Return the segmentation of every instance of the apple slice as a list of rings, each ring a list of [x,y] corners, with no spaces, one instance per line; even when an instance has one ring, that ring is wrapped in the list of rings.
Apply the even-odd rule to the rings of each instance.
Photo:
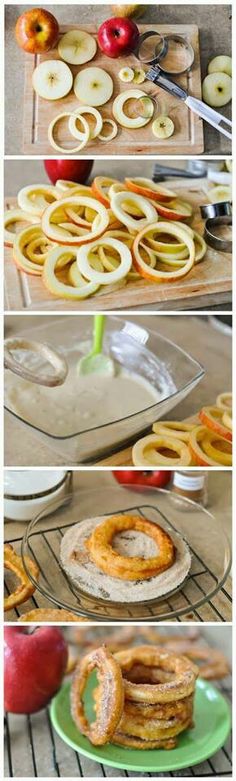
[[[89,68],[86,68],[80,71],[76,76],[74,82],[74,92],[77,98],[83,103],[93,107],[102,106],[111,98],[113,91],[113,82],[111,77],[104,69],[97,67],[93,67]]]
[[[73,77],[69,67],[64,63],[59,60],[46,60],[40,63],[34,70],[32,80],[34,91],[42,98],[48,100],[57,100],[62,98],[70,92],[73,82]]]
[[[67,63],[74,65],[82,65],[93,59],[97,50],[97,44],[94,37],[86,32],[81,30],[72,30],[63,35],[59,42],[58,49],[61,58]]]
[[[111,119],[105,118],[103,120],[102,132],[104,128],[104,126],[108,125],[112,128],[111,129],[110,133],[106,134],[102,133],[104,132],[99,133],[98,138],[103,142],[108,142],[114,139],[116,136],[118,132],[118,127],[115,121]]]
[[[110,194],[109,196],[111,186],[116,185],[122,188],[122,183],[115,179],[109,177],[103,176],[96,176],[93,181],[91,187],[92,187],[92,191],[97,199],[105,206],[108,208],[110,207]]]
[[[30,213],[22,211],[22,209],[8,209],[4,214],[4,245],[9,247],[13,245],[16,235],[15,231],[9,230],[9,227],[15,225],[20,222],[33,224],[38,222],[38,218],[34,215]]]
[[[232,191],[231,187],[227,185],[223,186],[224,185],[219,185],[210,189],[208,193],[208,197],[211,203],[215,204],[214,203],[226,201],[231,201],[232,199]]]
[[[79,152],[88,143],[90,134],[90,129],[88,124],[86,120],[82,114],[80,118],[82,124],[84,128],[84,133],[83,140],[73,148],[64,147],[57,142],[54,137],[55,127],[58,122],[66,117],[71,118],[71,112],[63,112],[52,119],[49,125],[48,130],[48,139],[52,147],[57,151],[62,152],[65,154],[75,154]]]
[[[132,178],[125,178],[125,184],[128,190],[135,192],[148,198],[162,202],[166,202],[171,201],[176,197],[176,193],[172,191],[153,182],[151,179],[142,177],[134,177]]]
[[[124,191],[113,193],[111,200],[111,208],[115,215],[120,221],[120,222],[128,227],[131,231],[138,232],[150,224],[156,221],[156,212],[154,206],[145,198],[135,193],[128,193],[125,189]],[[126,204],[130,204],[133,206],[138,208],[143,216],[137,219],[131,216],[131,214],[127,212]]]
[[[146,79],[146,73],[144,69],[140,68],[136,68],[134,71],[133,83],[138,84],[139,84],[143,83]]]
[[[145,227],[135,238],[132,250],[134,268],[140,273],[143,278],[156,282],[165,282],[172,281],[187,274],[191,269],[194,263],[195,255],[195,248],[193,238],[179,226],[164,221],[162,222],[157,222],[154,227],[153,225]],[[184,243],[188,249],[189,255],[184,265],[177,269],[169,272],[163,271],[155,268],[151,268],[144,260],[140,252],[140,243],[148,236],[149,230],[152,234],[155,226],[155,233],[166,234],[172,236],[180,241],[180,243]]]
[[[59,195],[53,185],[47,185],[37,184],[23,187],[19,192],[17,198],[19,207],[23,210],[31,213],[36,215],[40,217],[47,206],[52,202],[58,199]]]
[[[155,137],[159,139],[164,139],[168,138],[172,136],[174,132],[174,124],[171,118],[167,116],[163,115],[162,115],[157,118],[156,118],[152,124],[152,131]]]
[[[150,120],[153,115],[154,109],[154,105],[151,99],[146,96],[146,93],[141,90],[134,89],[123,92],[116,97],[113,103],[113,107],[112,109],[115,120],[122,126],[126,128],[137,129],[142,127],[146,125]],[[124,108],[127,101],[132,99],[133,100],[144,99],[150,103],[150,108],[148,113],[147,111],[148,116],[143,116],[129,117],[125,112]]]
[[[71,300],[78,300],[86,298],[98,290],[99,285],[93,282],[89,282],[81,276],[77,275],[76,286],[63,283],[56,277],[56,269],[59,270],[60,266],[60,259],[65,257],[68,250],[68,261],[76,257],[76,250],[72,257],[71,255],[71,247],[56,247],[49,251],[47,258],[44,265],[42,278],[46,288],[54,295],[60,298]],[[70,275],[67,280],[70,281]]]
[[[95,127],[90,128],[90,139],[92,140],[98,136],[102,129],[103,124],[103,120],[101,114],[96,108],[86,105],[78,108],[71,116],[69,120],[69,129],[71,134],[76,138],[83,141],[84,133],[79,130],[77,126],[77,120],[80,120],[80,116],[84,114],[93,116],[95,120]]]
[[[192,215],[192,206],[188,203],[181,200],[177,199],[167,204],[155,201],[155,207],[157,211],[164,219],[178,221],[184,220]]]
[[[123,82],[132,82],[134,78],[134,70],[131,68],[127,66],[127,67],[121,69],[118,74],[119,79]]]

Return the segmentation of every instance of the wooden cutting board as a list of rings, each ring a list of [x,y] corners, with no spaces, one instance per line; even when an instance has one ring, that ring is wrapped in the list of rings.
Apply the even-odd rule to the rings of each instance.
[[[134,307],[138,308],[143,305],[155,304],[163,309],[166,303],[174,308],[181,299],[185,302],[184,306],[192,308],[196,299],[198,306],[204,307],[206,300],[208,305],[217,303],[217,296],[232,289],[231,254],[216,251],[208,246],[204,261],[196,265],[186,277],[176,282],[159,284],[149,282],[143,279],[134,282],[129,281],[126,286],[112,293],[107,293],[105,287],[99,290],[99,294],[80,302],[73,302],[54,298],[45,288],[40,277],[34,277],[21,272],[17,269],[12,258],[12,249],[5,247],[5,310],[58,311],[95,311],[99,308],[103,310],[116,310]],[[207,180],[181,180],[171,181],[166,184],[184,199],[191,201],[195,211],[192,225],[203,235],[204,223],[200,214],[199,205],[207,201]],[[6,200],[6,208],[16,207],[16,199],[10,198]],[[108,167],[104,163],[104,173]]]
[[[118,134],[114,140],[108,143],[99,142],[97,139],[80,152],[79,156],[111,155],[164,154],[198,154],[204,151],[202,120],[190,111],[182,101],[169,95],[148,80],[142,85],[138,85],[138,89],[144,89],[145,93],[155,96],[157,103],[155,114],[169,114],[175,123],[175,134],[164,142],[153,137],[150,123],[143,128],[134,130],[119,128]],[[46,59],[60,59],[57,50],[53,49],[44,55],[35,55],[25,54],[24,116],[23,125],[23,153],[33,155],[58,155],[49,143],[47,133],[50,121],[64,111],[74,111],[78,105],[78,100],[73,92],[58,101],[46,101],[37,96],[32,87],[32,75],[36,66]],[[175,78],[177,82],[196,98],[201,98],[201,77],[198,26],[185,24],[187,25],[152,25],[152,29],[164,34],[172,33],[184,36],[193,47],[195,56],[194,64],[190,72]],[[124,58],[112,59],[105,56],[98,48],[95,58],[84,66],[70,66],[74,77],[81,68],[95,65],[104,68],[112,77],[114,84],[113,97],[101,109],[102,117],[107,118],[112,117],[112,106],[114,98],[122,91],[132,88],[132,84],[122,83],[117,76],[123,66],[135,67],[139,64],[133,54]],[[69,148],[75,146],[75,139],[71,139],[68,129],[68,120],[64,119],[56,129],[56,140]],[[82,29],[96,36],[98,31],[94,25],[69,25],[61,27],[61,35],[71,29]],[[150,29],[150,25],[139,25],[140,33]]]

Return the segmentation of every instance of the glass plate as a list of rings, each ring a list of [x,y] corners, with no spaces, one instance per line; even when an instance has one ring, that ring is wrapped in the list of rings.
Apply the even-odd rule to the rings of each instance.
[[[182,735],[178,737],[178,746],[172,750],[137,750],[124,748],[111,743],[101,747],[93,746],[88,739],[81,734],[72,720],[70,712],[70,683],[65,684],[53,700],[50,709],[52,723],[57,733],[71,748],[97,762],[117,768],[129,771],[148,772],[169,772],[193,766],[208,759],[224,745],[230,731],[231,724],[230,711],[228,703],[219,691],[208,681],[198,679],[196,683],[195,710],[194,709],[195,725],[194,729],[188,730]],[[94,717],[93,707],[94,703],[91,695],[94,684],[89,680],[85,695],[85,703],[86,715],[90,721]]]
[[[130,621],[135,620],[147,621],[172,619],[190,612],[192,620],[199,620],[199,616],[194,611],[213,597],[222,586],[230,570],[231,564],[231,551],[229,542],[223,529],[214,516],[192,501],[185,499],[182,506],[176,506],[171,499],[171,493],[165,489],[142,488],[133,490],[128,487],[114,485],[114,487],[103,486],[93,489],[77,491],[61,500],[51,503],[47,510],[47,519],[41,513],[28,525],[22,543],[22,553],[24,564],[30,578],[34,583],[38,592],[56,605],[65,608],[94,620]],[[82,520],[99,516],[109,516],[122,512],[128,514],[133,512],[158,523],[171,534],[174,530],[186,540],[192,555],[191,567],[188,576],[177,590],[161,598],[131,604],[114,602],[92,596],[86,593],[69,578],[60,565],[60,545],[62,537],[67,529]],[[40,572],[39,580],[35,582],[27,567],[26,556],[30,556],[38,565]],[[212,566],[212,551],[214,551],[214,566]],[[20,546],[16,542],[14,547],[18,551]],[[37,590],[33,596],[37,603]]]

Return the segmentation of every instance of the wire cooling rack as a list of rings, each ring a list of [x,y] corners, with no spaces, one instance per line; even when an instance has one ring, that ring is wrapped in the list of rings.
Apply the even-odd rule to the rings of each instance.
[[[28,777],[32,778],[39,777],[47,777],[51,778],[60,777],[72,778],[77,777],[91,778],[131,777],[139,778],[148,777],[194,777],[198,776],[207,777],[232,776],[231,741],[231,736],[222,748],[208,760],[195,766],[177,772],[163,773],[135,773],[117,769],[97,763],[76,752],[64,743],[53,729],[51,724],[48,709],[30,716],[16,716],[8,714],[5,720],[5,778]],[[232,695],[231,677],[229,676],[222,682],[218,683],[218,688],[231,703]]]
[[[69,524],[63,522],[64,516],[59,514],[60,524],[53,523],[53,529],[45,525],[44,529],[32,531],[28,539],[27,553],[32,557],[40,569],[40,576],[37,589],[31,599],[27,603],[6,614],[6,620],[14,620],[28,610],[38,607],[48,607],[49,603],[46,594],[50,594],[57,606],[57,597],[61,597],[61,605],[75,611],[79,603],[83,613],[96,620],[113,620],[124,621],[137,620],[154,621],[170,619],[179,622],[187,618],[199,622],[214,621],[219,622],[231,620],[231,606],[232,602],[229,579],[226,584],[227,570],[222,574],[221,581],[207,563],[207,556],[201,555],[194,548],[188,535],[187,540],[191,553],[192,561],[190,571],[182,586],[173,593],[149,604],[145,603],[145,608],[140,605],[125,604],[119,607],[114,603],[110,604],[96,598],[88,598],[80,591],[75,590],[74,585],[60,565],[60,543],[65,531],[69,528]],[[162,506],[144,505],[132,506],[131,511],[167,526],[175,532],[180,531],[164,512]],[[11,575],[7,573],[5,580],[5,592],[9,595],[12,585]],[[16,551],[20,553],[22,541],[18,538],[11,541]],[[128,510],[116,510],[120,514]]]

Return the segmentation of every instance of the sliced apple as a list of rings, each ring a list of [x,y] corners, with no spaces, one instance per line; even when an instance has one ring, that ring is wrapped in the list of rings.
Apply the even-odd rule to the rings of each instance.
[[[36,67],[33,73],[32,81],[35,92],[42,98],[51,101],[61,99],[70,92],[73,82],[73,77],[70,68],[65,63],[58,60],[45,60]]]
[[[25,212],[20,209],[8,209],[4,214],[4,242],[5,246],[13,246],[16,235],[15,231],[9,230],[10,226],[16,225],[18,223],[29,223],[31,224],[38,223],[38,219],[35,215],[28,212]]]
[[[49,125],[48,132],[48,139],[52,147],[57,151],[62,152],[65,154],[75,154],[79,152],[88,143],[90,135],[90,129],[87,121],[83,115],[81,115],[81,122],[84,127],[84,136],[82,141],[74,147],[70,148],[64,147],[57,142],[54,137],[55,127],[58,122],[65,118],[70,118],[72,112],[63,112],[52,119]]]
[[[137,68],[134,70],[133,83],[138,84],[139,84],[143,83],[146,79],[146,73],[144,69],[141,68]]]
[[[149,99],[143,91],[136,89],[128,90],[118,95],[114,100],[112,109],[115,120],[122,126],[126,128],[137,129],[142,127],[146,125],[150,120],[153,114],[154,110],[154,105],[151,99]],[[125,105],[128,100],[138,100],[140,99],[145,99],[149,101],[150,105],[150,114],[147,116],[143,116],[129,117],[125,112]]]
[[[136,270],[146,279],[157,282],[172,281],[187,274],[191,269],[194,263],[195,253],[195,249],[194,242],[191,236],[183,230],[181,226],[166,222],[158,222],[153,226],[144,228],[135,238],[132,249],[133,263]],[[189,255],[185,262],[184,266],[167,272],[154,268],[150,268],[149,264],[144,261],[140,252],[140,244],[148,235],[150,229],[152,234],[154,226],[156,233],[165,234],[173,236],[188,247]]]
[[[142,177],[134,177],[132,178],[125,178],[125,184],[128,190],[135,192],[147,198],[150,198],[159,202],[167,202],[171,201],[176,197],[176,193],[164,187],[159,184],[154,183],[151,179]]]
[[[134,70],[128,66],[121,69],[118,74],[119,79],[123,82],[132,82],[134,78]]]
[[[115,121],[111,119],[105,118],[104,117],[103,122],[102,131],[106,125],[110,125],[111,129],[110,133],[106,134],[102,132],[98,135],[99,140],[103,142],[108,142],[114,139],[116,136],[118,132],[118,127]]]
[[[208,406],[201,409],[199,413],[199,418],[202,424],[220,436],[227,440],[232,441],[232,432],[225,427],[222,422],[224,411],[217,407],[212,407]]]
[[[138,232],[156,220],[156,212],[154,206],[145,198],[135,193],[127,193],[127,191],[113,193],[111,200],[111,209],[122,224],[126,225],[131,231]],[[136,220],[127,210],[126,205],[130,201],[130,205],[139,209],[142,216]]]
[[[76,286],[63,283],[56,277],[56,270],[59,270],[60,266],[60,259],[66,257],[66,252],[68,249],[68,261],[76,257],[76,250],[73,256],[71,256],[71,247],[56,247],[49,251],[46,261],[44,265],[42,278],[46,288],[54,295],[60,298],[71,300],[78,300],[86,298],[98,289],[98,285],[94,283],[89,282],[80,275],[76,280]]]
[[[98,67],[93,67],[89,68],[86,68],[80,71],[76,76],[74,82],[74,91],[77,98],[83,103],[93,107],[102,106],[111,98],[113,91],[113,82],[111,76],[104,70]]]
[[[230,76],[226,73],[217,72],[213,72],[208,74],[203,81],[202,87],[203,99],[209,106],[218,108],[226,105],[231,100],[232,94],[232,80]]]
[[[95,120],[95,127],[90,128],[90,139],[92,140],[98,136],[102,129],[103,124],[103,120],[101,115],[99,111],[95,108],[91,106],[86,105],[80,107],[73,113],[69,119],[69,129],[72,135],[80,140],[83,140],[84,134],[81,130],[78,129],[77,124],[78,119],[80,120],[81,115],[92,115]]]
[[[119,281],[121,279],[129,272],[132,264],[132,256],[129,248],[117,239],[111,238],[103,237],[86,247],[85,245],[80,247],[77,254],[77,263],[79,270],[88,280],[101,284],[108,284]],[[99,272],[92,268],[90,261],[90,253],[102,246],[110,248],[116,251],[120,260],[119,266],[112,271],[104,272]]]
[[[85,196],[72,196],[69,195],[60,201],[60,206],[64,208],[71,208],[76,211],[80,206],[92,208],[95,212],[97,216],[92,223],[88,232],[80,236],[65,236],[65,239],[61,238],[59,241],[60,244],[64,244],[72,246],[75,245],[79,246],[98,238],[103,234],[108,227],[109,223],[109,216],[103,204],[96,200]],[[56,229],[58,227],[53,222],[53,218],[58,208],[58,203],[54,204],[51,204],[44,212],[42,216],[42,229],[51,241],[56,241],[58,244],[58,233]]]
[[[82,65],[93,59],[97,50],[97,44],[95,38],[91,35],[84,31],[75,29],[70,31],[63,35],[59,42],[58,49],[61,58],[67,63],[74,65]]]
[[[224,186],[218,185],[218,186],[211,188],[208,193],[208,197],[211,203],[215,204],[214,203],[226,201],[231,201],[232,199],[232,190],[230,186],[226,185]]]
[[[38,254],[38,258],[36,262],[28,258],[27,253],[27,248],[29,244],[36,239],[39,240],[47,241],[40,225],[36,223],[36,225],[24,228],[20,233],[15,236],[13,247],[13,258],[18,268],[25,272],[35,276],[40,276],[42,273],[42,269],[44,260]]]
[[[58,199],[59,195],[57,191],[55,186],[37,184],[23,187],[19,192],[17,198],[19,207],[23,210],[31,213],[36,215],[40,217],[47,206],[52,202]]]
[[[157,118],[156,118],[152,124],[152,131],[155,137],[159,139],[164,139],[168,138],[172,136],[174,132],[174,124],[171,118],[167,116],[163,115],[162,115]]]
[[[110,177],[102,176],[98,176],[94,178],[91,186],[94,194],[97,199],[105,206],[109,208],[110,206],[110,198],[109,194],[111,186],[116,185],[120,186],[122,183],[115,179]]]
[[[155,207],[157,211],[164,219],[178,221],[184,220],[192,215],[192,206],[188,203],[178,199],[177,199],[167,204],[155,201]]]

